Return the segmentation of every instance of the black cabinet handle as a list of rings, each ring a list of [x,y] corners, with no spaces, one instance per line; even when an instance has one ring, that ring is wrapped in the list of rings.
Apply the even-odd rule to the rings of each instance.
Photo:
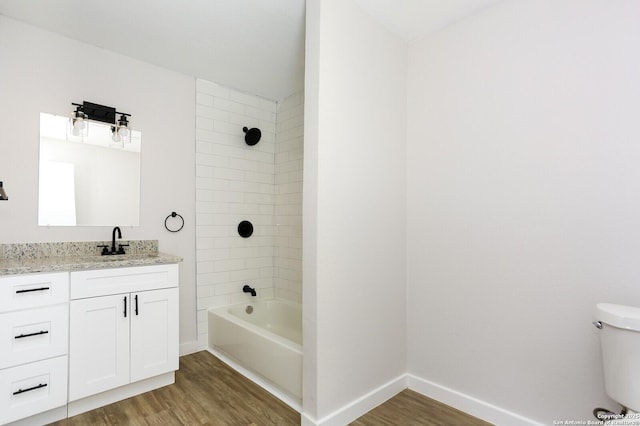
[[[41,291],[45,291],[50,289],[50,287],[40,287],[42,288],[26,289],[20,290],[16,290],[16,294],[26,293],[31,292]]]
[[[50,333],[49,332],[48,330],[42,330],[42,331],[31,333],[25,334],[21,334],[13,338],[18,339],[29,337],[46,334]]]
[[[135,298],[135,315],[138,316],[138,296],[136,293]]]
[[[127,315],[127,298],[125,295],[124,300],[124,316],[126,319]]]
[[[13,395],[17,395],[20,394],[34,390],[42,388],[47,386],[46,382],[45,384],[41,384],[25,389],[19,389],[18,391],[14,392],[13,391]]]

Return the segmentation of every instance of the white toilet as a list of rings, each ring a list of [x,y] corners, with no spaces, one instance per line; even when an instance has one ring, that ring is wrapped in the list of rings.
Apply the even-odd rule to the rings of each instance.
[[[613,399],[627,409],[627,417],[637,419],[640,411],[640,308],[613,304],[601,303],[596,305],[596,321],[594,325],[600,329],[600,337],[606,393]]]

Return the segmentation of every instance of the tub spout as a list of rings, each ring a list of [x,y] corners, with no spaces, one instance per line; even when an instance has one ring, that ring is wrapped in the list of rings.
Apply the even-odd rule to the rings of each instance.
[[[246,283],[243,288],[243,292],[248,293],[249,293],[253,296],[256,296],[256,290],[248,285]]]

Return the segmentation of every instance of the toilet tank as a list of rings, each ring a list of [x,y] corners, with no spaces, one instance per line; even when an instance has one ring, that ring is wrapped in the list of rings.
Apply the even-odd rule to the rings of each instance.
[[[596,318],[602,325],[600,332],[600,338],[602,353],[602,358],[606,393],[613,399],[623,406],[634,411],[640,411],[640,366],[640,308],[636,307],[604,303],[596,304]]]

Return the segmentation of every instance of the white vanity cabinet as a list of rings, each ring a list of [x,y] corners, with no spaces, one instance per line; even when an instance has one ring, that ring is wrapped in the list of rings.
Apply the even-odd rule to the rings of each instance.
[[[59,273],[41,273],[0,276],[0,425],[37,415],[44,416],[33,423],[46,423],[66,417],[67,391],[68,313],[69,289],[69,275],[66,271]]]
[[[167,264],[98,270],[71,272],[70,277],[71,283],[69,365],[69,416],[173,382],[174,371],[178,369],[179,346],[178,283],[178,264]]]

